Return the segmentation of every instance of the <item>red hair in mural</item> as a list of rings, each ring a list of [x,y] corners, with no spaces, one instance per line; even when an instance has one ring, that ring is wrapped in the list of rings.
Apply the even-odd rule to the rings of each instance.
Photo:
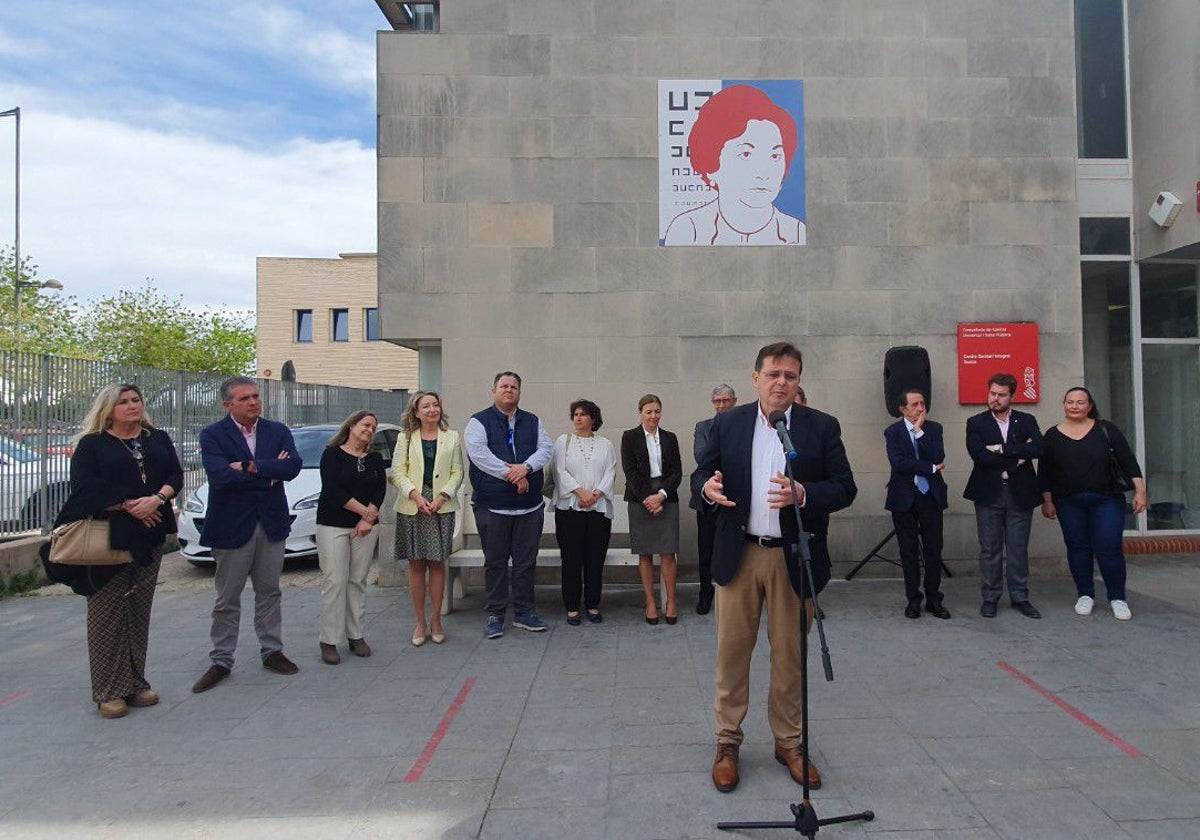
[[[692,169],[710,186],[717,187],[708,177],[719,169],[719,156],[726,142],[743,134],[750,120],[769,121],[777,126],[781,135],[785,158],[785,178],[798,144],[798,133],[794,119],[787,111],[776,104],[760,89],[745,85],[735,85],[723,89],[711,97],[699,110],[697,119],[689,135],[688,143]]]

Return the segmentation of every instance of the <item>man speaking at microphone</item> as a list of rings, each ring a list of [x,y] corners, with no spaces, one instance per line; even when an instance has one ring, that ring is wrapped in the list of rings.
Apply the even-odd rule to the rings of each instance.
[[[748,709],[751,656],[757,640],[762,609],[766,608],[771,654],[768,719],[775,741],[774,755],[799,785],[804,781],[801,744],[800,685],[803,663],[800,654],[800,592],[803,572],[798,551],[787,557],[800,540],[790,481],[785,474],[784,438],[797,453],[792,463],[804,529],[809,534],[814,584],[819,593],[832,572],[827,545],[829,514],[850,505],[857,491],[836,418],[795,402],[803,364],[801,352],[789,342],[777,342],[760,349],[751,378],[759,400],[717,415],[692,477],[692,489],[717,511],[711,574],[716,584],[715,612],[718,641],[715,674],[716,757],[712,769],[713,784],[722,792],[732,791],[739,782],[739,749],[744,737],[741,726]],[[820,774],[809,758],[809,787],[820,788]],[[810,621],[814,611],[810,598],[806,605]]]

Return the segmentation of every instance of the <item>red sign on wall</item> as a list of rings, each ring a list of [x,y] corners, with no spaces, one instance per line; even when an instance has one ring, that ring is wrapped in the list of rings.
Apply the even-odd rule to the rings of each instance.
[[[988,379],[996,373],[1010,373],[1018,382],[1013,402],[1020,404],[1039,403],[1041,390],[1038,342],[1038,325],[1034,323],[969,323],[958,325],[958,364],[959,404],[987,404]]]

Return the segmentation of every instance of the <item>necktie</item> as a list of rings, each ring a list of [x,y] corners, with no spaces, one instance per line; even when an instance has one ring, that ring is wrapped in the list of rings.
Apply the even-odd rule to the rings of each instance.
[[[929,482],[926,477],[919,474],[915,476],[915,482],[919,492],[923,495],[928,493],[929,489]],[[919,460],[920,457],[918,446],[915,433],[910,430],[910,438],[912,442],[914,453]]]

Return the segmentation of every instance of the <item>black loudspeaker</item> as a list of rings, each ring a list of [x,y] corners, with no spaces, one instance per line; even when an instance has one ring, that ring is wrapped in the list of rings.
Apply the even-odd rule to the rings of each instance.
[[[889,414],[894,417],[900,417],[898,406],[900,394],[908,390],[920,390],[925,397],[927,411],[932,412],[931,371],[928,353],[922,346],[900,346],[891,348],[885,353],[883,378],[886,407]]]

